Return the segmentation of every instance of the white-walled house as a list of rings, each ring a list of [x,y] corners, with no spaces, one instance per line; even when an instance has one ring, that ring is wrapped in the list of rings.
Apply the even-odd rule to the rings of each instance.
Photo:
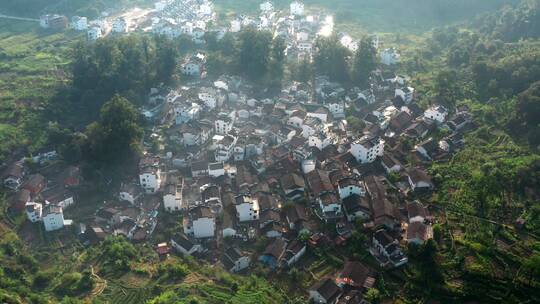
[[[141,186],[145,192],[150,194],[158,191],[160,187],[161,181],[161,172],[159,166],[159,158],[153,157],[145,157],[140,160],[139,165],[139,178]]]
[[[224,100],[223,96],[214,88],[206,87],[202,87],[198,95],[199,99],[210,109],[214,109],[221,104]]]
[[[127,19],[122,17],[119,17],[113,21],[112,27],[112,31],[116,33],[127,33],[129,29],[129,24]]]
[[[230,32],[232,33],[236,33],[241,31],[242,26],[242,22],[240,20],[236,19],[230,22]]]
[[[410,87],[402,87],[404,88],[399,88],[395,89],[395,97],[399,96],[406,104],[408,104],[413,101],[414,97],[414,88]]]
[[[131,203],[131,204],[135,204],[137,200],[142,194],[138,185],[130,183],[123,183],[120,188],[119,195],[119,199],[122,201],[127,201]]]
[[[305,7],[304,8],[304,3],[303,3],[299,1],[293,1],[290,5],[290,14],[292,15],[299,16],[303,16]]]
[[[179,125],[180,124],[188,122],[192,120],[198,119],[200,114],[202,110],[202,108],[199,104],[195,103],[191,103],[190,105],[182,104],[175,106],[175,123]]]
[[[235,198],[235,205],[239,222],[244,222],[258,220],[259,218],[259,206],[258,201],[250,196],[246,195],[240,195]]]
[[[231,159],[232,155],[233,157],[234,149],[235,145],[237,141],[236,137],[229,135],[227,135],[222,138],[217,144],[215,152],[215,160],[218,162],[226,162]]]
[[[363,182],[359,181],[356,179],[352,177],[346,177],[338,181],[338,192],[341,200],[342,200],[352,195],[364,196],[366,192]]]
[[[86,17],[77,16],[73,16],[71,21],[71,25],[74,30],[80,31],[84,31],[88,29],[88,21]]]
[[[214,214],[210,208],[205,206],[198,206],[190,211],[190,213],[193,235],[196,238],[213,238],[215,235],[216,222]]]
[[[87,30],[87,40],[90,41],[94,41],[104,36],[101,28],[97,26],[94,26]]]
[[[433,105],[424,112],[424,118],[436,121],[438,123],[442,123],[445,121],[448,114],[448,110],[444,107],[440,105]]]
[[[225,174],[225,170],[223,162],[217,162],[213,163],[209,163],[208,166],[208,175],[215,178],[226,175]]]
[[[221,260],[226,270],[230,272],[235,273],[239,272],[244,269],[248,268],[251,262],[249,256],[245,255],[240,252],[238,248],[234,247],[229,247],[224,253]]]
[[[264,1],[266,2],[261,3],[259,7],[263,14],[264,13],[269,13],[273,11],[274,10],[274,6],[273,6],[272,2],[268,1]]]
[[[225,135],[230,133],[233,127],[235,120],[236,115],[227,115],[223,113],[223,114],[218,115],[218,118],[214,121],[214,125],[215,131],[216,134]]]
[[[199,244],[197,244],[188,239],[185,235],[181,234],[175,234],[171,239],[171,245],[176,251],[181,253],[184,255],[193,255],[193,254],[198,252],[202,252],[203,250],[202,246]]]
[[[47,205],[43,208],[42,219],[43,223],[46,231],[52,231],[60,229],[64,227],[64,220],[63,211],[60,206],[49,204],[51,205]]]
[[[175,179],[167,183],[164,188],[163,193],[163,199],[164,209],[169,212],[181,211],[182,207],[182,200],[183,180],[179,182]]]
[[[363,163],[370,163],[374,161],[378,156],[383,156],[384,150],[384,145],[385,143],[383,139],[379,138],[361,138],[351,144],[350,152],[355,158],[358,162]]]
[[[396,64],[400,62],[400,54],[393,48],[387,48],[381,52],[381,63],[385,65],[392,65]]]
[[[25,206],[28,220],[33,223],[38,222],[42,220],[43,208],[42,204],[33,202],[27,202]]]

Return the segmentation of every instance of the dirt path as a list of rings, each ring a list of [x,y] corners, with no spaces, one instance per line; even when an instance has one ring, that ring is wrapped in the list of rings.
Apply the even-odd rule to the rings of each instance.
[[[93,266],[91,266],[91,274],[96,280],[96,285],[92,291],[89,296],[94,297],[98,296],[99,295],[104,291],[107,286],[107,281],[98,276],[95,272]]]

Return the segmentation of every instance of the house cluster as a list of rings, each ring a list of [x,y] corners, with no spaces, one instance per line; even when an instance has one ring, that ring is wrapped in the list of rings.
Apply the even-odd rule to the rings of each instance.
[[[151,29],[153,33],[166,36],[172,39],[184,35],[191,37],[195,43],[204,43],[204,36],[209,30],[210,23],[216,19],[216,15],[212,2],[207,0],[202,1],[196,0],[165,0],[155,3],[155,10],[149,15],[152,24]],[[224,33],[220,29],[218,32]]]
[[[63,210],[74,204],[77,198],[76,191],[81,182],[81,175],[80,168],[76,166],[66,166],[58,163],[46,164],[43,161],[43,167],[38,171],[31,173],[24,160],[11,163],[4,171],[2,175],[3,186],[9,191],[8,203],[9,201],[8,211],[13,214],[26,214],[28,220],[33,223],[41,223],[47,232],[61,229],[65,226],[70,226],[72,221],[64,218]],[[51,155],[56,153],[49,152],[47,155]]]
[[[213,82],[201,81],[170,91],[154,91],[150,101],[161,100],[164,105],[154,118],[163,128],[166,157],[141,160],[140,190],[148,194],[163,193],[163,205],[166,211],[183,213],[183,231],[178,232],[171,241],[172,247],[183,254],[202,256],[215,249],[226,247],[221,262],[233,271],[240,271],[255,259],[271,268],[291,268],[305,253],[309,245],[327,239],[339,247],[351,237],[354,224],[360,219],[371,233],[370,251],[383,267],[398,267],[408,261],[401,247],[409,243],[421,244],[432,237],[431,218],[427,209],[417,198],[434,189],[433,181],[425,169],[429,163],[449,157],[463,145],[463,134],[472,122],[466,108],[461,106],[451,114],[445,107],[435,104],[424,111],[416,104],[414,89],[410,85],[407,77],[378,72],[371,89],[364,92],[356,88],[347,90],[323,77],[318,77],[313,86],[294,82],[285,84],[280,94],[273,96],[264,96],[242,78],[224,75]],[[270,244],[256,256],[251,252],[241,252],[237,246],[225,247],[224,238],[247,243],[261,237],[271,239]],[[353,129],[344,118],[346,111],[361,119],[363,129]],[[319,227],[322,223],[336,226],[337,235],[325,235]],[[308,243],[298,241],[298,235],[304,233],[313,236]],[[448,136],[436,139],[437,129],[446,129]]]

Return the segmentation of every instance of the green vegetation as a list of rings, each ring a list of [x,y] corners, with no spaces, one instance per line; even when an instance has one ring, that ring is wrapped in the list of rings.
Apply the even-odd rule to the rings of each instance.
[[[13,14],[19,16],[26,16],[36,18],[38,18],[40,14],[49,13],[57,13],[71,15],[79,15],[86,16],[90,18],[95,18],[99,17],[101,12],[111,8],[116,9],[124,8],[127,5],[140,5],[151,4],[153,1],[145,0],[62,0],[18,0],[16,1],[2,1],[0,4],[0,13],[7,14]]]
[[[306,9],[314,11],[321,10],[334,14],[339,28],[351,32],[399,32],[406,33],[427,31],[434,27],[465,20],[481,13],[499,8],[502,4],[515,4],[520,0],[471,0],[467,1],[461,0],[341,0],[329,1],[325,0],[305,0]],[[251,13],[258,12],[261,1],[255,0],[215,0],[216,6],[222,11],[230,13]],[[274,0],[274,5],[279,8],[288,9],[289,0]]]

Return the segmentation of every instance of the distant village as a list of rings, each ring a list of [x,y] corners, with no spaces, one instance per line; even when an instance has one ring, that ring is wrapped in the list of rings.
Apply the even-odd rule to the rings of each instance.
[[[55,151],[47,151],[32,157],[32,162],[43,168],[32,173],[25,160],[9,164],[2,176],[4,186],[12,191],[9,199],[12,212],[26,213],[28,221],[42,226],[47,233],[72,227],[86,245],[96,244],[109,235],[122,235],[134,242],[149,242],[161,256],[174,253],[221,265],[230,272],[246,272],[257,262],[271,269],[289,269],[300,263],[307,251],[323,246],[341,247],[349,242],[359,222],[368,235],[367,247],[381,269],[399,267],[409,262],[404,247],[411,243],[422,244],[433,237],[432,224],[438,221],[424,200],[435,187],[427,168],[432,162],[448,160],[464,146],[463,135],[474,126],[467,108],[448,109],[435,103],[423,110],[416,102],[416,93],[408,77],[394,72],[401,56],[396,48],[379,49],[380,40],[375,37],[374,46],[378,50],[380,65],[370,81],[370,90],[346,89],[324,77],[316,77],[312,84],[285,82],[279,95],[264,98],[248,80],[228,75],[210,80],[206,78],[204,53],[191,54],[183,60],[179,72],[191,78],[189,84],[176,88],[156,88],[149,92],[148,101],[140,113],[153,124],[150,136],[158,139],[162,147],[156,155],[147,150],[139,163],[139,175],[124,181],[102,208],[96,210],[93,218],[81,223],[64,218],[63,209],[78,207],[78,187],[84,183],[79,166],[54,165],[58,157]],[[250,27],[272,32],[286,41],[286,55],[291,60],[311,59],[316,37],[334,34],[334,19],[328,15],[309,15],[301,2],[293,1],[287,11],[276,10],[270,1],[261,3],[259,16],[237,16],[225,27],[209,26],[217,19],[212,2],[205,0],[170,0],[157,2],[154,9],[91,21],[81,16],[73,16],[70,23],[65,16],[51,15],[41,16],[41,27],[86,31],[88,40],[94,41],[110,34],[124,34],[138,29],[172,38],[187,34],[197,43],[204,43],[204,35],[210,31],[218,33],[218,37]],[[366,303],[362,295],[376,283],[378,269],[352,260],[346,262],[342,271],[318,282],[306,292],[315,303]],[[177,218],[183,226],[168,242],[156,244],[152,237],[163,213]],[[354,52],[360,43],[345,33],[339,33],[341,43]],[[363,129],[354,131],[345,119],[349,114],[361,120]],[[257,253],[252,244],[263,237],[270,240],[262,253]]]

